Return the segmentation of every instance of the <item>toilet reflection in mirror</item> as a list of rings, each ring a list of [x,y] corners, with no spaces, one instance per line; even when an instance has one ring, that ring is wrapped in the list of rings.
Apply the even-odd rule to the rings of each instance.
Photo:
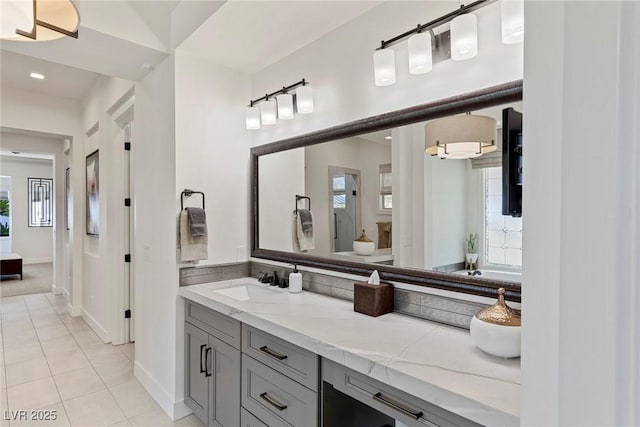
[[[293,253],[295,233],[291,226],[292,210],[305,207],[295,203],[295,195],[304,195],[312,200],[314,249],[304,252],[309,255],[427,270],[465,274],[465,257],[468,252],[467,237],[472,233],[477,233],[478,267],[481,277],[518,282],[522,261],[522,218],[502,214],[503,186],[502,112],[507,107],[522,111],[521,102],[471,112],[475,116],[487,116],[495,119],[495,147],[482,146],[480,155],[465,159],[441,158],[425,152],[425,122],[260,156],[259,161],[259,248]],[[354,251],[354,241],[360,237],[363,231],[376,246],[372,255],[360,255]]]

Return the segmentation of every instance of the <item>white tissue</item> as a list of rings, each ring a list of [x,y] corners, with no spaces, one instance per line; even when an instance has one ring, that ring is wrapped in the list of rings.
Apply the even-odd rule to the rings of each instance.
[[[380,284],[380,280],[378,271],[376,270],[374,270],[368,280],[368,284],[378,285]]]

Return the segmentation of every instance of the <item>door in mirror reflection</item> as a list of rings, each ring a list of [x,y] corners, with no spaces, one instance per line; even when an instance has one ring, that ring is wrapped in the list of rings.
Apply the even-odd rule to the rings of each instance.
[[[333,233],[332,252],[347,252],[352,250],[353,242],[357,237],[360,221],[357,199],[359,195],[359,183],[360,171],[335,167],[329,167],[330,181],[330,186],[329,193],[331,196],[329,203],[331,210],[329,217],[332,222],[329,226]]]

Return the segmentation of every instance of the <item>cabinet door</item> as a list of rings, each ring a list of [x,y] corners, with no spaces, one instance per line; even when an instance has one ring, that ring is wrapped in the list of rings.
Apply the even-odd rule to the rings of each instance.
[[[208,361],[212,375],[210,385],[211,402],[210,413],[210,425],[218,427],[236,427],[240,425],[240,406],[241,360],[241,352],[235,348],[212,336],[209,336],[209,346],[212,350]]]
[[[207,377],[206,356],[209,340],[208,334],[188,323],[185,323],[185,401],[188,407],[192,409],[195,415],[208,425],[209,403],[209,377]]]

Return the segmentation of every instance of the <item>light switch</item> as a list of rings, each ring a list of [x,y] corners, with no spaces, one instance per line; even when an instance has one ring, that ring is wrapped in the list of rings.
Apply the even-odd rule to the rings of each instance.
[[[143,246],[143,258],[145,262],[149,262],[151,261],[151,257],[150,253],[151,249],[150,245],[146,244],[144,245]]]

